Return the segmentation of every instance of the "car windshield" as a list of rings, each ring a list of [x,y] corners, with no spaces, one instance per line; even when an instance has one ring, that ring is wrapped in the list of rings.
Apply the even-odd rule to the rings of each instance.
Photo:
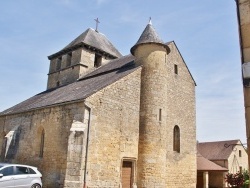
[[[4,166],[5,165],[0,165],[0,168]]]

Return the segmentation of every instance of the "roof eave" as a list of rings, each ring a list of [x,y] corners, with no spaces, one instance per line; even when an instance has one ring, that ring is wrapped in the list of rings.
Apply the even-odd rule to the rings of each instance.
[[[79,48],[84,47],[87,49],[88,49],[99,52],[100,53],[107,56],[112,58],[113,59],[118,58],[118,56],[115,56],[107,52],[95,47],[93,47],[83,42],[80,43],[75,45],[62,50],[49,56],[48,57],[49,60],[51,60],[66,53],[70,52]]]
[[[147,42],[143,43],[140,43],[136,44],[132,47],[130,51],[133,56],[136,49],[137,47],[138,49],[138,46],[149,44],[156,44],[162,46],[166,49],[167,54],[171,53],[170,52],[170,48],[168,47],[169,46],[163,43],[155,42]]]

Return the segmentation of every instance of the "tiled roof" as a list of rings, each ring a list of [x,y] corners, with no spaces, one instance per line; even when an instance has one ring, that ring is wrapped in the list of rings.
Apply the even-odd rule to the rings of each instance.
[[[197,155],[197,170],[200,171],[228,171],[228,169],[220,166],[211,161],[210,161],[202,156],[199,152]]]
[[[85,76],[78,81],[68,85],[54,89],[48,90],[38,94],[10,108],[0,113],[0,116],[5,115],[19,113],[35,109],[53,105],[67,102],[76,101],[84,99],[96,92],[109,85],[113,83],[136,70],[137,68],[133,62],[134,58],[132,55],[129,55],[116,59]]]
[[[101,51],[105,52],[115,57],[121,57],[122,55],[107,38],[104,34],[98,32],[91,28],[89,28],[70,43],[64,48],[58,52],[49,56],[49,59],[60,54],[62,54],[66,51],[72,48],[83,45],[87,45],[97,49]]]
[[[236,144],[240,141],[238,140],[228,140],[224,141],[208,142],[198,143],[198,148],[197,148],[200,154],[206,158],[210,160],[224,160],[228,159],[228,158],[232,152],[232,147],[225,147],[226,143],[227,145]]]

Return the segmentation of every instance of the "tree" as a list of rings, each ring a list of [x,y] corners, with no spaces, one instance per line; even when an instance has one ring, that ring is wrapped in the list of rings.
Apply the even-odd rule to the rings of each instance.
[[[244,181],[244,177],[242,173],[238,172],[234,174],[232,173],[228,173],[226,176],[226,181],[231,187],[235,187],[240,188],[242,185],[243,187]]]

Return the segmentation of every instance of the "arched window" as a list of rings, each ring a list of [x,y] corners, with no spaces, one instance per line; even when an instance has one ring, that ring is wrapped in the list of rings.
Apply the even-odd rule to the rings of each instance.
[[[178,126],[176,124],[173,131],[173,150],[179,153],[180,153],[180,130]]]
[[[42,158],[43,157],[44,145],[45,133],[43,129],[40,136],[40,146],[39,157]]]

